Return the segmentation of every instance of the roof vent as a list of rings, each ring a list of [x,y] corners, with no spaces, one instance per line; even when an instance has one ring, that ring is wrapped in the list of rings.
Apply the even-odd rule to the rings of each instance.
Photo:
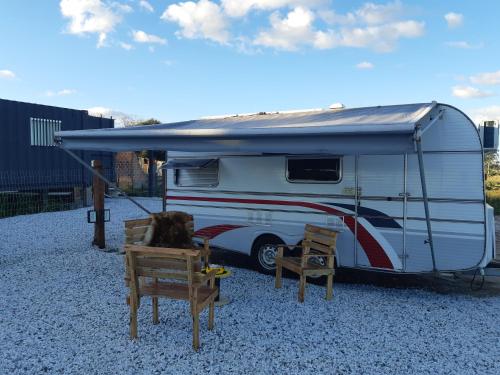
[[[345,105],[341,103],[334,103],[329,106],[329,109],[334,110],[340,110],[345,108]]]

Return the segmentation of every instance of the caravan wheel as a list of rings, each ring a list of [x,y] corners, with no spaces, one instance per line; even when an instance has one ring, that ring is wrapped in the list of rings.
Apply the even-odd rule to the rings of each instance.
[[[255,265],[258,271],[265,274],[270,274],[274,275],[276,270],[275,257],[278,251],[278,245],[284,243],[279,237],[272,235],[265,235],[258,238],[254,243],[252,250],[252,257],[254,260]]]

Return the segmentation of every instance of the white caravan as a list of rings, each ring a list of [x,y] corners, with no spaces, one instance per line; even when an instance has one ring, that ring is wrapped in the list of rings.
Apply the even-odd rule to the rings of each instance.
[[[478,130],[466,115],[454,107],[433,103],[282,113],[264,113],[197,120],[151,127],[58,133],[57,138],[62,147],[69,149],[123,150],[128,149],[168,149],[167,176],[167,209],[185,211],[194,215],[196,234],[211,237],[211,245],[251,255],[262,272],[273,272],[277,244],[300,244],[306,223],[339,229],[336,266],[404,273],[482,269],[495,257],[494,211],[486,204],[483,180],[483,149]]]

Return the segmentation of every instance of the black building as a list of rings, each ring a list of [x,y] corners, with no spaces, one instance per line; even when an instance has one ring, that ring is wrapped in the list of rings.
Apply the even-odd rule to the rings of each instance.
[[[10,206],[18,205],[20,200],[27,200],[30,195],[42,208],[57,197],[66,201],[76,203],[84,203],[88,194],[92,179],[88,171],[65,152],[54,145],[52,140],[54,132],[60,130],[74,130],[108,128],[114,127],[114,119],[91,116],[87,111],[71,109],[0,99],[0,218],[2,215],[2,202],[5,209],[6,202],[10,202]],[[108,176],[112,178],[113,162],[113,154],[102,152],[77,152],[79,156],[88,163],[94,159],[100,159],[103,163]]]

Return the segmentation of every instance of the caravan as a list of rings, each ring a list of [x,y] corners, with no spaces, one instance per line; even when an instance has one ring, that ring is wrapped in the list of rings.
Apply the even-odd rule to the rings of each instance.
[[[494,211],[486,204],[483,179],[483,146],[478,130],[466,115],[450,105],[430,103],[347,109],[334,109],[284,113],[264,113],[197,120],[151,127],[57,133],[60,146],[70,149],[94,149],[114,151],[128,149],[168,149],[166,198],[168,209],[188,212],[194,216],[196,234],[211,238],[212,245],[252,256],[261,272],[272,273],[278,244],[289,244],[290,251],[301,241],[305,223],[334,228],[340,231],[337,244],[336,266],[402,273],[413,273],[483,269],[495,256]],[[487,142],[490,147],[497,148],[498,136],[494,131],[495,140]]]

